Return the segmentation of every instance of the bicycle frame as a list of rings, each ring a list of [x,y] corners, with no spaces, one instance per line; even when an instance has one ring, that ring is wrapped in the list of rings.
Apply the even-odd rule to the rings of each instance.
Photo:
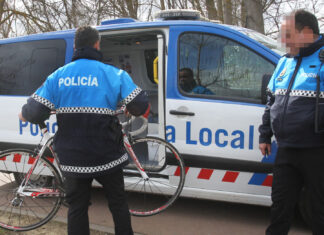
[[[27,231],[38,227],[46,223],[56,214],[64,200],[65,193],[64,188],[64,179],[59,160],[56,154],[53,150],[53,137],[48,131],[46,125],[43,123],[39,125],[42,135],[42,137],[37,147],[34,151],[27,149],[10,149],[5,151],[0,155],[6,170],[2,172],[1,179],[5,179],[0,186],[6,185],[2,192],[4,200],[7,200],[4,211],[9,214],[9,218],[13,215],[18,215],[12,222],[10,219],[3,223],[0,222],[0,227],[12,230]],[[164,140],[157,137],[151,137],[147,136],[132,139],[147,129],[147,119],[142,119],[144,120],[140,128],[130,128],[134,117],[124,122],[119,121],[122,126],[121,131],[123,144],[131,162],[131,164],[123,169],[125,180],[125,190],[129,191],[130,196],[138,192],[144,195],[144,204],[132,205],[129,210],[132,215],[137,216],[149,216],[159,213],[169,207],[179,196],[183,187],[185,178],[184,169],[184,165],[176,149]],[[146,204],[147,197],[154,196],[160,194],[164,195],[163,199],[160,203],[151,205]],[[171,164],[169,169],[166,166],[169,153],[171,158],[179,162],[174,166]],[[21,223],[25,215],[29,218],[28,211],[30,211],[32,217],[36,219]],[[174,176],[175,167],[177,167],[178,175]],[[52,154],[49,159],[47,147]],[[40,211],[39,217],[36,211]],[[17,228],[11,226],[17,224]],[[8,161],[8,168],[5,161]],[[46,214],[42,214],[44,210]]]
[[[125,148],[129,155],[133,160],[135,164],[136,167],[145,181],[146,181],[150,178],[148,176],[141,165],[136,156],[132,148],[128,138],[124,131],[123,132],[123,141]]]
[[[17,194],[23,196],[29,196],[33,197],[44,196],[58,196],[60,192],[47,189],[44,189],[41,191],[30,188],[27,186],[31,176],[35,168],[38,163],[40,158],[44,153],[47,148],[50,149],[59,170],[59,174],[62,175],[60,168],[59,161],[52,147],[53,140],[53,136],[49,134],[46,126],[43,127],[40,125],[42,136],[41,141],[35,151],[37,155],[36,154],[35,160],[20,185],[17,191]],[[150,180],[145,171],[138,160],[131,146],[128,135],[125,132],[123,127],[122,129],[123,141],[125,149],[131,158],[134,162],[137,169],[144,181]],[[131,172],[133,170],[127,169],[128,172]],[[130,124],[131,120],[126,124]],[[131,139],[131,135],[129,134],[129,135]]]

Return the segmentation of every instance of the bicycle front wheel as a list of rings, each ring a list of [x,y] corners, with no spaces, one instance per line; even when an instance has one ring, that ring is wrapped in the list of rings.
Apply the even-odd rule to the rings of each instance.
[[[40,158],[34,168],[29,180],[22,191],[20,187],[25,180],[25,177],[35,162],[36,153],[32,151],[23,149],[12,149],[0,153],[0,227],[14,231],[27,231],[39,227],[49,221],[57,212],[61,204],[64,195],[63,191],[61,178],[57,170],[51,162],[46,158]]]
[[[133,150],[146,174],[149,178],[145,178],[135,166],[134,161],[130,158],[130,164],[124,169],[125,189],[128,195],[128,204],[130,209],[130,213],[135,216],[148,216],[157,214],[171,206],[181,193],[185,179],[185,170],[183,162],[180,155],[173,145],[157,137],[148,137],[137,139],[132,141],[131,145]]]

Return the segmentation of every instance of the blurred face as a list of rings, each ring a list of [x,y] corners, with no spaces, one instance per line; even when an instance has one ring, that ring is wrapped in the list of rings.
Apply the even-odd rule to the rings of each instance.
[[[282,24],[281,27],[281,41],[288,50],[288,53],[292,55],[293,56],[295,56],[299,54],[301,48],[305,48],[306,47],[312,43],[317,39],[317,36],[313,34],[313,32],[310,28],[306,27],[305,27],[300,31],[298,31],[295,27],[295,22],[294,17],[288,16]]]
[[[189,72],[185,71],[180,71],[179,74],[179,79],[180,85],[184,85],[190,81],[192,80],[192,78]]]
[[[179,72],[179,83],[181,87],[184,91],[189,92],[193,89],[193,78],[191,73],[185,70]]]

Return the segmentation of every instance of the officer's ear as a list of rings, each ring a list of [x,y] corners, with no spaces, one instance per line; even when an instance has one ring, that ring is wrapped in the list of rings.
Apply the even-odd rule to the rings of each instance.
[[[94,45],[93,47],[99,51],[100,49],[100,41],[98,40]]]

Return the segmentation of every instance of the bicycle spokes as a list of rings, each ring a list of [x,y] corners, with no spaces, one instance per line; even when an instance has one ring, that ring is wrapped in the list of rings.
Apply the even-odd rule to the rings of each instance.
[[[164,210],[174,202],[181,192],[184,182],[184,165],[179,155],[172,145],[159,138],[151,137],[134,140],[131,146],[136,157],[147,177],[143,177],[139,170],[135,167],[137,163],[131,160],[130,166],[129,164],[124,171],[125,181],[125,188],[128,192],[129,204],[131,214],[138,216],[146,216],[156,214]],[[179,174],[174,175],[178,168]]]
[[[62,187],[62,183],[57,171],[53,165],[46,159],[40,158],[38,162],[30,160],[37,154],[27,150],[12,150],[1,153],[0,158],[0,169],[7,169],[0,172],[0,227],[12,230],[23,231],[34,229],[44,224],[55,215],[62,201],[64,194]],[[16,155],[16,161],[13,161]],[[31,170],[31,165],[34,168]],[[19,155],[19,162],[17,157]]]

